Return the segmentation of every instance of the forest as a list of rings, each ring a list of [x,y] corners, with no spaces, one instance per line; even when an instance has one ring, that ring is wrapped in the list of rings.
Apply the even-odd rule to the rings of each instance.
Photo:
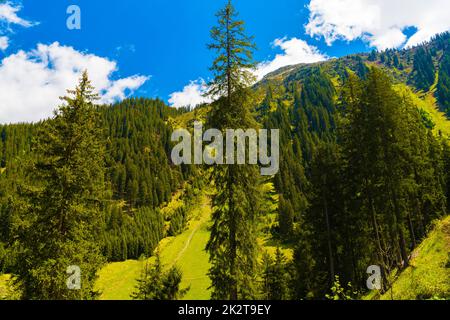
[[[182,285],[186,267],[164,261],[164,241],[181,235],[189,229],[202,196],[209,198],[211,214],[208,218],[208,238],[201,249],[208,254],[208,296],[214,300],[270,300],[379,299],[386,295],[393,297],[397,280],[416,267],[417,249],[442,223],[445,234],[440,269],[428,270],[431,281],[423,288],[418,284],[409,299],[450,299],[450,243],[448,215],[450,205],[450,33],[438,34],[430,41],[409,49],[378,51],[353,55],[312,64],[302,64],[273,72],[257,83],[251,70],[256,65],[252,55],[255,48],[231,2],[218,12],[218,24],[212,28],[210,49],[216,56],[211,68],[214,76],[208,86],[210,97],[220,97],[194,109],[169,107],[160,99],[132,98],[110,105],[99,105],[87,71],[83,73],[76,88],[69,90],[52,118],[38,123],[0,125],[0,275],[8,275],[8,295],[3,296],[0,282],[0,298],[35,300],[91,300],[101,298],[102,292],[94,287],[104,266],[133,261],[143,261],[130,300],[178,300],[197,288]],[[179,128],[192,129],[195,121],[202,121],[206,129],[280,129],[280,171],[272,176],[261,176],[259,164],[202,165],[174,164],[170,156],[176,144],[170,140],[172,133]],[[80,266],[83,276],[81,290],[68,290],[66,268],[71,265]],[[381,268],[381,288],[374,293],[367,288],[367,268],[375,265]]]

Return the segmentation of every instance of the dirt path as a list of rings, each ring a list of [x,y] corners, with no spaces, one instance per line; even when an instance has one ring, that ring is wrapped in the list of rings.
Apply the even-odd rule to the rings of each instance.
[[[209,215],[202,215],[200,219],[194,229],[191,233],[185,244],[183,248],[178,254],[173,263],[174,266],[177,262],[178,262],[189,247],[193,238],[199,229],[201,227],[208,221],[209,217]],[[210,201],[208,197],[203,198],[203,202],[202,206],[200,210],[204,211],[203,210],[205,207],[210,206]]]

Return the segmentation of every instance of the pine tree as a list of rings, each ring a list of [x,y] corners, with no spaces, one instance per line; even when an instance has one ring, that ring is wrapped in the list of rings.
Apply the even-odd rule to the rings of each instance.
[[[397,54],[394,54],[393,61],[393,63],[394,67],[398,68],[400,67],[400,63],[399,58]]]
[[[259,209],[259,175],[257,165],[231,165],[221,166],[213,166],[213,175],[217,191],[213,199],[213,222],[210,239],[206,247],[210,255],[211,267],[209,273],[212,283],[212,299],[229,299],[233,300],[254,298],[256,294],[257,244],[256,237],[256,220]],[[214,79],[210,84],[209,95],[218,100],[212,104],[212,110],[209,121],[209,125],[224,132],[227,129],[243,129],[256,128],[257,124],[252,115],[250,109],[252,96],[249,86],[255,80],[250,70],[255,67],[252,58],[252,50],[254,46],[245,34],[243,21],[236,20],[237,14],[230,0],[224,9],[218,11],[218,26],[213,28],[211,32],[213,43],[208,47],[216,52],[217,56],[211,69],[214,74]]]
[[[431,54],[425,48],[419,47],[416,51],[414,57],[414,70],[413,74],[414,78],[414,82],[416,86],[419,90],[427,91],[435,81],[435,70]]]
[[[262,281],[263,285],[262,292],[264,299],[269,300],[289,300],[289,289],[290,279],[287,266],[286,258],[280,248],[277,248],[274,260],[266,251],[263,255],[263,279]]]
[[[346,166],[345,173],[348,184],[350,199],[349,213],[352,217],[353,225],[364,225],[369,221],[377,249],[377,260],[379,265],[390,265],[383,255],[388,251],[387,244],[395,244],[391,257],[399,264],[403,261],[406,265],[408,261],[405,232],[403,226],[404,216],[402,180],[405,174],[406,159],[401,157],[405,133],[402,127],[402,112],[400,99],[393,90],[387,77],[378,69],[372,68],[367,81],[359,85],[358,80],[351,80],[346,91],[345,104],[346,122],[342,133]],[[362,243],[362,248],[369,246],[367,235],[357,230],[353,238]],[[370,254],[366,248],[366,252],[358,252],[359,259],[371,259]],[[383,234],[382,229],[387,230],[387,234]],[[364,228],[358,228],[364,232]]]
[[[104,195],[104,144],[101,140],[102,134],[96,109],[93,104],[97,97],[88,79],[88,74],[84,72],[76,89],[68,91],[69,95],[62,98],[64,104],[59,107],[51,120],[46,121],[40,129],[33,149],[36,158],[31,161],[28,178],[29,184],[22,187],[23,206],[19,208],[24,227],[19,229],[19,238],[22,249],[20,253],[16,273],[18,283],[22,289],[24,299],[95,299],[94,283],[97,271],[103,262],[98,242],[98,235],[102,226],[101,211]],[[69,266],[78,266],[81,270],[81,290],[69,290],[66,283],[69,276],[66,271]]]
[[[443,178],[445,170],[440,147],[431,130],[426,128],[420,112],[407,95],[402,96],[394,90],[390,79],[380,69],[372,68],[366,81],[361,81],[351,75],[343,90],[341,128],[338,140],[342,143],[343,165],[342,179],[345,183],[344,193],[345,206],[341,212],[338,227],[343,246],[351,248],[351,255],[345,254],[340,260],[348,261],[354,265],[352,273],[345,272],[346,280],[356,283],[362,282],[357,275],[362,273],[369,263],[374,261],[384,269],[383,275],[389,274],[392,269],[406,267],[409,262],[409,252],[425,234],[425,230],[432,220],[445,214],[445,198],[443,191],[445,183]]]
[[[316,272],[315,248],[313,248],[311,239],[313,236],[310,229],[307,225],[299,225],[302,231],[298,237],[297,244],[294,251],[294,261],[293,259],[294,277],[292,284],[293,298],[297,300],[304,299],[309,299],[320,298],[320,294],[321,288],[317,284],[322,282],[322,276]]]
[[[278,220],[279,220],[280,235],[285,239],[289,239],[292,235],[293,231],[294,215],[294,211],[292,205],[289,201],[286,201],[283,196],[284,195],[280,195],[279,200],[279,210],[278,214],[279,216]]]
[[[450,52],[445,52],[444,56],[440,65],[439,75],[439,79],[437,87],[437,96],[440,107],[442,111],[446,112],[448,117],[450,117]]]
[[[450,212],[450,148],[449,141],[444,141],[442,142],[443,146],[443,152],[444,168],[444,172],[446,173],[444,177],[445,179],[445,190],[447,202],[447,212]]]
[[[368,58],[369,61],[373,62],[377,60],[377,57],[378,53],[375,49],[373,50],[372,50]]]
[[[369,70],[364,61],[361,57],[359,57],[355,59],[357,59],[356,72],[359,77],[365,80],[369,71]]]
[[[336,239],[335,230],[337,226],[339,214],[343,212],[343,188],[340,171],[341,163],[337,146],[332,143],[319,147],[315,156],[312,169],[312,181],[314,192],[314,199],[307,216],[308,222],[313,226],[315,238],[317,242],[317,246],[323,248],[322,252],[327,252],[326,258],[319,261],[327,261],[329,278],[328,276],[329,284],[333,283],[335,277],[336,263]]]
[[[155,256],[155,262],[151,265],[147,261],[139,279],[137,279],[136,291],[132,295],[133,300],[158,300],[162,301],[177,300],[181,299],[188,292],[189,288],[185,289],[181,289],[180,286],[182,279],[182,273],[179,268],[175,266],[164,272],[164,265],[162,264],[159,252],[157,252]]]

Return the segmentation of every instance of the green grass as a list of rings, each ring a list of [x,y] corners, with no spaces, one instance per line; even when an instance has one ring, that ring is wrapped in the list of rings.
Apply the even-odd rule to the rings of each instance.
[[[210,234],[208,229],[210,214],[210,207],[207,205],[199,209],[200,213],[200,220],[198,221],[197,230],[192,235],[189,246],[187,246],[185,250],[177,253],[176,264],[180,267],[183,272],[183,278],[182,287],[186,287],[190,286],[190,290],[184,298],[188,300],[206,300],[210,299],[211,295],[208,289],[211,284],[207,273],[210,267],[208,254],[205,250],[206,244],[208,242]],[[167,258],[168,257],[173,255],[173,251],[169,250],[165,250],[163,253],[163,260],[165,253]],[[174,242],[179,241],[177,238]]]
[[[435,125],[435,133],[441,132],[445,136],[450,137],[450,122],[445,113],[439,110],[435,96],[433,90],[428,93],[418,93],[414,92],[411,88],[403,84],[399,84],[394,87],[399,91],[399,92],[408,96],[411,98],[415,105],[430,114]]]
[[[98,275],[99,277],[96,284],[96,290],[100,291],[101,295],[100,299],[105,300],[131,300],[131,295],[134,291],[136,283],[136,278],[138,278],[144,265],[144,261],[129,260],[124,262],[114,263],[109,264],[99,271]]]
[[[208,290],[210,283],[207,273],[209,266],[208,256],[204,249],[209,237],[208,227],[211,210],[208,197],[204,194],[202,197],[201,205],[195,207],[191,213],[193,218],[190,222],[186,231],[176,237],[164,238],[159,245],[162,262],[168,267],[175,265],[179,266],[183,273],[182,288],[191,287],[184,299],[202,300],[206,300],[210,298],[210,293]],[[111,263],[104,267],[99,273],[99,278],[96,284],[96,289],[102,292],[101,297],[102,300],[129,300],[131,295],[135,289],[136,284],[136,280],[139,276],[144,265],[145,261],[140,261],[130,260],[125,262]],[[152,262],[155,258],[150,258],[148,262]]]
[[[380,297],[373,292],[364,299],[401,300],[428,299],[450,299],[450,216],[438,222],[435,228],[413,253],[413,257],[408,268],[401,272],[393,284],[392,289]]]

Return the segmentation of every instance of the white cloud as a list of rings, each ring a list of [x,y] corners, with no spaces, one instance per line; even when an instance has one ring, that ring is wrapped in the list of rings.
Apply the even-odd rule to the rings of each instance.
[[[174,107],[178,108],[185,107],[195,107],[203,103],[207,103],[212,102],[210,98],[203,96],[207,91],[207,85],[203,79],[199,79],[195,81],[191,81],[189,85],[185,86],[181,92],[175,92],[170,95],[169,104]]]
[[[8,1],[6,2],[0,3],[0,50],[5,51],[9,47],[10,43],[10,38],[4,34],[9,34],[13,32],[12,31],[9,25],[17,25],[28,28],[38,24],[37,23],[20,18],[17,14],[22,8],[21,6]]]
[[[368,42],[373,46],[382,49],[405,46],[412,46],[430,39],[434,34],[450,30],[450,2],[445,0],[325,0],[311,0],[309,5],[310,15],[306,30],[310,36],[323,36],[329,45],[339,39],[350,41],[362,39]],[[404,32],[409,27],[417,28],[417,32],[408,39]]]
[[[91,80],[96,89],[101,95],[101,103],[108,103],[125,98],[127,94],[140,87],[149,77],[136,76],[115,80],[111,78],[117,67],[116,62],[98,56],[77,51],[71,47],[63,46],[56,42],[50,45],[38,44],[37,49],[28,52],[20,51],[5,58],[0,63],[0,123],[15,122],[31,122],[47,118],[52,115],[52,111],[60,104],[59,96],[65,95],[67,89],[74,88],[82,71],[87,69]]]
[[[258,80],[261,80],[264,76],[285,66],[293,65],[303,63],[312,63],[326,60],[328,56],[321,54],[317,48],[300,39],[295,38],[289,39],[284,38],[282,39],[277,39],[273,42],[273,46],[281,48],[284,52],[281,54],[277,54],[274,60],[264,62],[259,64],[255,73]]]
[[[284,38],[282,39],[277,39],[272,43],[273,47],[277,47],[282,49],[284,53],[277,54],[273,60],[263,62],[257,65],[257,67],[254,73],[258,81],[262,79],[266,75],[283,67],[303,63],[312,63],[326,60],[327,56],[320,53],[316,47],[312,46],[300,39],[295,38],[289,39]],[[191,81],[189,85],[185,86],[182,91],[171,93],[169,101],[170,105],[177,108],[186,106],[195,107],[203,103],[207,103],[211,102],[211,98],[205,97],[204,94],[209,90],[203,78],[195,81]]]
[[[7,1],[9,2],[1,3],[0,6],[0,20],[9,24],[14,24],[19,25],[25,27],[30,27],[37,24],[34,22],[32,22],[19,17],[17,14],[22,8],[20,5],[16,5],[11,2]]]
[[[125,99],[127,96],[127,91],[129,92],[134,90],[142,86],[149,78],[145,76],[139,76],[135,75],[130,77],[113,81],[111,86],[107,89],[102,97],[102,103],[112,103],[116,101]]]
[[[5,36],[0,36],[0,50],[2,50],[2,51],[7,49],[9,45],[9,38]]]

